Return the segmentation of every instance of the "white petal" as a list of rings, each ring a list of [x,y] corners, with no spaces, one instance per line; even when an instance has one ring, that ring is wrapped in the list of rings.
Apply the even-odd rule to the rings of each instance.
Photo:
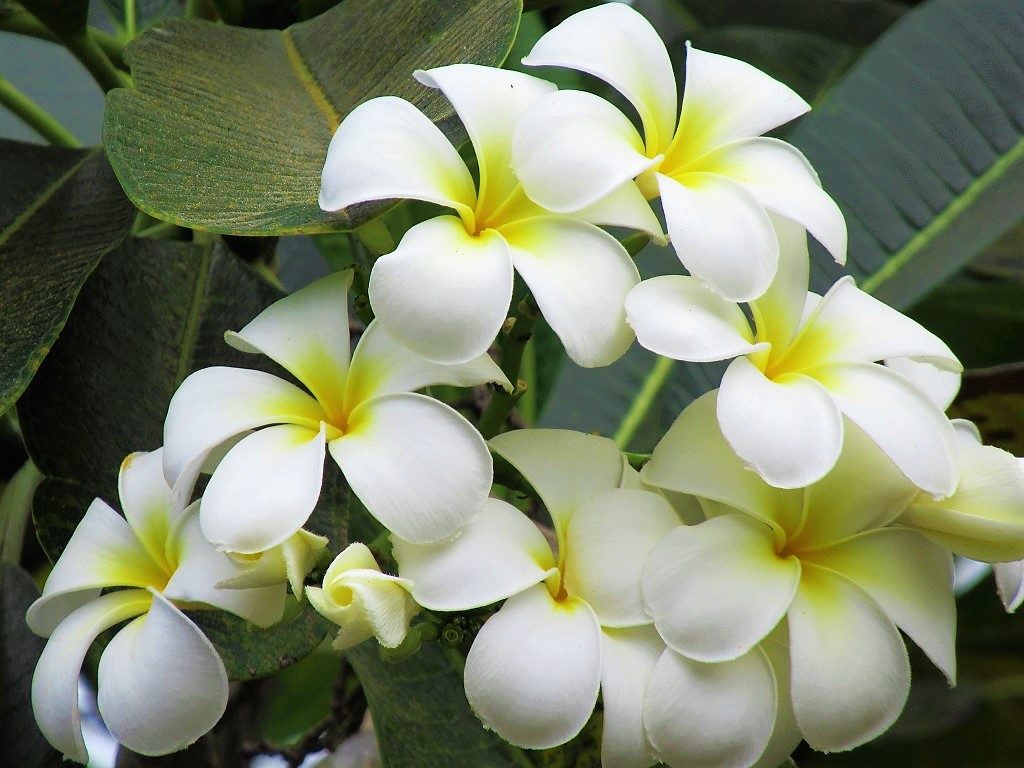
[[[817,750],[827,752],[847,750],[873,739],[891,726],[904,706],[910,685],[910,668],[905,646],[897,629],[876,603],[859,588],[839,575],[808,563],[804,568],[800,586],[788,615],[789,622],[794,712],[806,741]]]
[[[749,323],[738,305],[723,298],[696,278],[678,275],[665,275],[645,280],[630,291],[625,303],[627,320],[635,331],[640,344],[655,353],[678,360],[705,362],[729,359],[763,349],[767,345],[754,343]]]
[[[164,478],[162,448],[149,453],[139,452],[130,454],[123,460],[118,477],[118,489],[122,508],[131,529],[155,562],[166,567],[165,552],[166,540],[171,526],[182,510],[174,510],[173,516],[171,506],[171,489]]]
[[[603,627],[626,627],[647,624],[651,621],[641,600],[640,573],[648,555],[668,532],[679,526],[681,522],[665,498],[655,493],[641,490],[614,489],[595,496],[584,503],[573,517],[568,528],[563,569],[566,588],[569,594],[582,599],[589,604]]]
[[[262,429],[245,438],[229,451],[212,476],[202,499],[200,517],[203,533],[215,546],[241,553],[256,553],[280,544],[302,527],[313,510],[321,490],[325,449],[325,431],[287,424]]]
[[[81,729],[81,719],[78,704],[78,684],[86,653],[98,635],[118,623],[148,610],[151,600],[149,593],[139,590],[125,590],[104,595],[78,608],[57,626],[46,645],[37,663],[32,682],[32,704],[37,724],[48,741],[68,758],[84,764],[89,762]]]
[[[479,235],[468,235],[462,222],[451,216],[439,216],[416,225],[405,234],[396,250],[379,258],[374,265],[369,282],[369,297],[379,323],[400,342],[429,359],[445,363],[462,363],[485,353],[507,317],[513,284],[513,271],[508,246],[497,232],[488,229]]]
[[[777,705],[774,729],[767,747],[752,768],[779,768],[801,743],[802,739],[793,711],[790,686],[791,670],[787,622],[783,622],[776,629],[759,647],[765,654],[774,674],[777,694]]]
[[[349,366],[348,292],[352,281],[352,271],[344,270],[327,276],[272,304],[237,333],[227,332],[224,337],[229,344],[243,351],[263,353],[278,363],[303,383],[332,415],[341,413],[342,386]]]
[[[452,207],[469,216],[476,201],[476,190],[468,168],[443,133],[413,105],[405,100],[390,96],[372,99],[358,106],[347,115],[333,136],[329,146],[321,180],[319,203],[324,210],[336,211],[364,201],[394,199],[416,199]]]
[[[775,276],[779,259],[779,244],[770,219],[763,206],[741,185],[724,177],[706,173],[690,173],[678,180],[659,174],[657,178],[669,235],[678,257],[691,274],[707,283],[728,300],[739,302],[750,301],[765,293]]]
[[[586,603],[572,598],[556,603],[545,585],[537,585],[509,599],[499,611],[486,622],[475,639],[467,657],[465,669],[465,687],[469,703],[486,726],[516,746],[533,749],[553,747],[569,740],[581,730],[590,716],[596,703],[601,676],[601,632],[596,619]]]
[[[796,557],[776,555],[773,531],[765,524],[742,515],[724,515],[694,526],[681,526],[668,535],[652,552],[643,569],[642,583],[644,600],[659,632],[670,648],[692,659],[707,662],[717,662],[735,659],[747,653],[772,630],[786,613],[800,578],[800,562]]]
[[[450,537],[481,509],[492,482],[492,461],[483,438],[462,416],[446,405],[423,395],[399,393],[370,398],[350,413],[348,432],[328,444],[331,455],[342,470],[352,490],[373,516],[401,538],[420,543],[437,541]]]
[[[604,226],[626,227],[650,234],[655,243],[662,246],[667,244],[667,238],[659,221],[650,204],[633,181],[627,181],[597,201],[573,213],[572,217],[591,223]]]
[[[738,358],[730,364],[723,377],[717,401],[717,411],[722,433],[745,464],[757,471],[769,484],[784,488],[802,487],[819,480],[834,466],[842,447],[843,431],[840,412],[829,391],[815,380],[802,374],[787,374],[771,381],[746,358]]]
[[[582,71],[602,79],[625,96],[639,113],[644,126],[648,147],[659,152],[668,144],[675,130],[677,119],[677,94],[674,71],[665,46],[654,27],[640,14],[623,4],[609,3],[574,14],[541,37],[523,63],[530,66],[560,66]]]
[[[197,626],[158,593],[154,593],[152,606],[148,614],[130,623],[116,634],[102,654],[99,665],[97,703],[105,724],[116,740],[128,749],[143,755],[162,755],[183,749],[213,728],[225,710],[228,697],[228,680],[224,666],[214,647]]]
[[[261,371],[224,367],[210,367],[189,375],[172,397],[165,422],[163,455],[165,476],[172,485],[195,460],[201,459],[222,443],[248,430],[274,423],[289,423],[304,424],[315,430],[327,416],[314,398],[283,379]]]
[[[759,337],[765,339],[780,350],[786,349],[796,333],[804,316],[808,301],[809,258],[806,231],[803,226],[782,217],[770,215],[779,246],[779,262],[777,271],[767,291],[760,297],[749,303],[754,318]]]
[[[696,662],[667,649],[658,662],[651,677],[645,705],[645,725],[656,754],[663,762],[678,768],[746,768],[757,760],[769,742],[776,715],[776,684],[770,664],[759,647],[734,660],[715,664]]]
[[[536,217],[501,228],[501,232],[509,246],[515,267],[529,287],[548,323],[561,340],[569,357],[582,367],[597,367],[613,363],[629,348],[634,336],[626,321],[623,305],[627,294],[640,280],[636,266],[624,248],[615,238],[593,225],[561,217]]]
[[[1012,613],[1016,611],[1024,601],[1024,561],[1017,560],[1012,562],[995,564],[993,567],[998,591],[1000,598],[1008,612]]]
[[[521,119],[516,127],[512,153],[514,167],[526,193],[535,203],[550,211],[564,213],[579,211],[597,203],[624,184],[628,183],[657,162],[646,155],[643,141],[629,119],[607,101],[587,92],[567,90],[554,93],[538,101]]]
[[[880,365],[869,363],[843,363],[820,368],[813,372],[814,377],[825,386],[843,414],[862,429],[889,457],[908,478],[921,488],[938,497],[948,497],[957,487],[958,477],[956,437],[950,422],[920,390],[898,374]]]
[[[643,715],[645,696],[650,676],[666,647],[652,626],[644,626],[625,629],[605,629],[602,633],[602,659],[601,692],[604,709],[601,748],[601,768],[647,768],[656,762],[644,730]]]
[[[929,363],[916,361],[909,358],[889,358],[884,360],[885,365],[905,377],[919,389],[941,410],[945,412],[951,405],[959,391],[961,384],[962,374],[941,369]]]
[[[308,588],[308,599],[316,610],[341,628],[333,645],[336,650],[344,650],[371,636],[376,636],[381,645],[388,648],[397,648],[406,637],[412,617],[420,610],[409,594],[411,583],[407,580],[381,573],[370,555],[371,568],[346,570],[325,575],[323,589],[312,587]],[[349,553],[347,549],[334,561],[333,568]]]

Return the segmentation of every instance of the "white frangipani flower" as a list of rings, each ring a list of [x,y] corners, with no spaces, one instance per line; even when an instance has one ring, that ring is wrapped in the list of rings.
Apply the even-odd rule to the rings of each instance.
[[[468,655],[465,671],[466,697],[484,724],[512,743],[527,748],[547,748],[566,742],[584,727],[602,691],[605,712],[601,764],[606,768],[645,768],[654,762],[642,725],[643,696],[651,671],[664,648],[640,601],[639,573],[647,554],[680,520],[662,495],[625,486],[636,484],[635,473],[624,471],[623,456],[609,439],[561,430],[524,430],[502,434],[491,441],[491,448],[521,472],[542,499],[551,516],[557,541],[557,554],[533,521],[506,502],[490,498],[482,511],[453,541],[419,546],[392,536],[400,575],[411,580],[414,599],[429,610],[462,611],[506,600],[500,610],[485,622]]]
[[[320,207],[332,212],[369,200],[419,199],[452,208],[457,215],[441,215],[410,228],[395,251],[377,259],[369,282],[369,298],[378,321],[399,341],[430,359],[450,363],[472,360],[487,350],[507,317],[513,288],[513,269],[519,272],[570,357],[584,367],[607,365],[622,355],[634,338],[622,313],[622,299],[639,278],[635,265],[617,239],[588,222],[633,227],[661,236],[660,224],[633,183],[607,190],[608,198],[571,217],[552,214],[529,201],[510,167],[513,125],[530,105],[555,89],[551,84],[525,74],[474,65],[458,64],[415,73],[419,82],[442,91],[455,108],[472,142],[479,168],[479,185],[475,186],[469,169],[443,133],[411,103],[394,97],[372,98],[347,115],[330,143],[321,182]]]
[[[220,548],[246,554],[262,552],[288,541],[306,523],[320,495],[326,452],[339,465],[350,487],[372,514],[391,530],[413,541],[434,541],[450,536],[480,510],[492,481],[492,461],[484,440],[468,421],[449,406],[413,391],[434,384],[473,385],[494,381],[512,389],[506,378],[487,354],[456,366],[431,363],[402,346],[374,321],[366,330],[350,359],[347,302],[351,271],[331,275],[271,305],[239,332],[226,334],[227,342],[243,351],[266,354],[300,381],[308,391],[263,371],[223,367],[206,368],[190,375],[171,399],[165,425],[164,467],[169,480],[228,441],[244,436],[219,461],[204,494],[200,516],[205,536]]]
[[[35,633],[49,637],[33,677],[32,700],[36,719],[44,735],[66,758],[88,763],[78,707],[78,683],[86,652],[100,633],[124,621],[130,622],[116,633],[101,655],[98,673],[98,708],[109,731],[120,744],[143,755],[160,755],[185,748],[211,729],[222,716],[228,700],[228,680],[221,658],[200,629],[181,611],[217,607],[265,627],[277,621],[283,614],[286,589],[284,582],[252,589],[221,589],[214,585],[239,573],[234,563],[207,542],[200,531],[196,504],[186,507],[196,473],[187,471],[172,492],[163,478],[161,450],[129,455],[120,470],[119,492],[125,518],[98,498],[92,503],[53,568],[40,598],[28,609],[27,622]]]
[[[843,264],[848,240],[844,218],[804,156],[790,144],[760,135],[805,113],[810,107],[786,86],[744,62],[691,48],[687,49],[685,89],[680,110],[673,68],[663,42],[649,22],[625,4],[608,3],[576,13],[542,36],[522,63],[535,66],[562,66],[599,77],[622,94],[641,116],[643,136],[615,106],[590,93],[569,90],[551,93],[526,112],[515,131],[512,161],[529,197],[551,211],[568,212],[585,208],[632,179],[649,200],[660,195],[672,244],[689,272],[732,301],[750,301],[765,292],[776,271],[779,247],[767,212],[794,219],[811,232]]]
[[[371,551],[362,543],[356,542],[351,544],[336,557],[325,573],[322,587],[307,587],[307,596],[314,609],[341,628],[332,646],[337,650],[346,650],[374,636],[383,647],[394,648],[399,646],[407,634],[411,620],[420,609],[410,594],[412,585],[409,580],[382,573]]]
[[[844,417],[864,431],[917,486],[938,497],[948,496],[957,488],[956,443],[951,424],[923,387],[877,361],[904,357],[955,373],[961,370],[960,362],[940,339],[912,320],[857,288],[851,277],[842,278],[822,297],[807,291],[809,264],[805,232],[791,221],[774,218],[782,255],[776,278],[765,295],[749,304],[753,326],[740,306],[726,301],[690,276],[670,275],[645,280],[626,297],[626,312],[642,346],[669,358],[698,362],[734,359],[724,374],[717,399],[718,420],[726,439],[743,461],[770,484],[782,488],[802,487],[821,479],[834,465],[842,447]]]
[[[296,599],[302,599],[305,578],[316,564],[328,543],[328,538],[310,532],[301,528],[281,544],[264,551],[250,554],[231,552],[227,553],[239,568],[240,572],[236,577],[217,583],[221,588],[240,588],[262,586],[287,581]]]
[[[708,521],[675,529],[654,549],[642,572],[643,598],[663,640],[683,659],[715,663],[747,658],[784,618],[789,637],[792,708],[799,732],[813,748],[829,752],[850,749],[883,733],[901,712],[910,686],[910,667],[900,629],[920,647],[952,683],[955,678],[955,621],[951,555],[919,531],[891,525],[918,491],[858,427],[847,421],[842,455],[830,473],[805,489],[777,489],[745,469],[722,435],[716,415],[717,393],[709,393],[690,405],[665,436],[640,474],[647,483],[702,498]],[[772,711],[764,705],[760,726],[750,729],[746,751],[722,752],[720,759],[700,764],[741,768],[756,759],[773,727],[766,721]],[[648,720],[652,743],[678,756],[687,755],[686,732],[667,729],[654,733]],[[648,713],[657,713],[674,704],[663,690],[652,685]],[[661,713],[659,723],[681,722]]]

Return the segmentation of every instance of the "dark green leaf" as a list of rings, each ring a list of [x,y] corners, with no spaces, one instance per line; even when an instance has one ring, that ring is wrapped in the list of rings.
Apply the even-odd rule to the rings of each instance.
[[[100,150],[67,150],[0,140],[0,285],[4,294],[0,319],[0,413],[4,412],[26,387],[60,332],[83,283],[104,253],[116,246],[126,235],[133,219],[134,209],[124,195]]]
[[[88,0],[20,0],[20,4],[50,28],[59,34],[64,35],[77,32],[85,29],[88,19]]]
[[[317,201],[322,167],[331,136],[344,115],[367,98],[388,94],[409,98],[435,121],[451,120],[454,111],[440,93],[419,85],[412,77],[413,70],[456,62],[501,63],[508,51],[519,20],[519,0],[350,0],[311,20],[294,25],[283,32],[235,28],[196,21],[171,21],[148,32],[127,53],[136,88],[110,93],[103,139],[124,189],[142,210],[158,218],[199,229],[238,234],[295,234],[353,228],[382,211],[386,204],[368,204],[332,215],[320,210]]]

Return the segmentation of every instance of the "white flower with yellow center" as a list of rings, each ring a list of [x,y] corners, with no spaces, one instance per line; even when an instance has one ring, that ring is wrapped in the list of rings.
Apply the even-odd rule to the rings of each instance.
[[[625,249],[610,235],[589,222],[638,228],[660,236],[660,225],[634,184],[622,185],[589,209],[570,217],[552,214],[529,201],[511,169],[512,132],[517,119],[532,104],[554,89],[553,85],[524,74],[462,63],[415,73],[421,83],[441,90],[456,110],[469,135],[479,167],[479,183],[475,184],[469,168],[442,132],[411,103],[394,97],[375,98],[357,107],[342,122],[330,144],[321,181],[320,206],[331,212],[367,201],[414,198],[452,208],[457,215],[441,215],[411,227],[395,251],[376,260],[369,284],[369,297],[378,321],[399,341],[431,359],[452,364],[472,359],[486,351],[506,319],[512,294],[514,268],[527,283],[545,317],[572,359],[583,366],[607,365],[623,354],[633,339],[622,312],[623,298],[640,277]]]
[[[732,301],[749,301],[764,293],[775,274],[779,248],[767,212],[772,212],[803,224],[841,263],[845,262],[847,235],[842,213],[823,189],[807,159],[790,144],[760,135],[805,113],[810,107],[788,87],[742,61],[687,47],[685,91],[679,108],[673,67],[663,42],[646,18],[622,3],[608,3],[574,14],[543,36],[523,61],[524,65],[568,67],[599,77],[623,95],[640,115],[643,136],[617,108],[593,94],[570,90],[549,94],[525,114],[516,129],[513,150],[514,167],[531,199],[552,211],[567,212],[583,209],[633,178],[649,200],[660,196],[672,245],[689,272]]]
[[[742,768],[757,760],[775,729],[776,695],[768,673],[760,674],[761,685],[744,694],[736,676],[731,687],[750,727],[738,733],[727,707],[716,708],[716,720],[682,727],[693,700],[675,681],[700,680],[717,673],[698,666],[756,658],[758,646],[782,622],[788,635],[790,670],[789,691],[796,730],[791,736],[790,749],[803,737],[814,748],[829,752],[850,749],[883,733],[901,712],[910,686],[910,667],[900,629],[920,647],[952,683],[955,678],[955,618],[951,554],[915,529],[891,525],[918,491],[854,424],[847,422],[842,457],[824,478],[804,489],[777,489],[745,469],[722,435],[716,415],[716,393],[708,393],[688,407],[659,444],[640,475],[646,483],[702,498],[708,521],[675,529],[654,549],[642,572],[643,599],[670,651],[658,663],[648,693],[646,716],[651,742],[671,765],[690,766],[692,729],[718,729],[730,735],[719,739],[707,733],[695,742],[708,749],[699,765]]]
[[[123,746],[143,755],[159,755],[183,749],[211,729],[224,713],[228,697],[228,680],[222,660],[201,630],[181,611],[217,607],[265,627],[282,617],[286,588],[284,582],[253,589],[220,589],[215,584],[239,573],[232,560],[209,545],[201,533],[195,504],[187,506],[195,474],[187,473],[173,491],[165,484],[160,450],[129,455],[120,470],[119,493],[125,518],[98,498],[92,503],[53,568],[40,598],[28,609],[27,622],[35,633],[49,637],[33,677],[32,700],[37,722],[46,738],[69,759],[88,763],[78,709],[78,682],[86,653],[99,634],[120,623],[129,622],[115,634],[100,657],[98,673],[98,709],[109,731]]]
[[[643,696],[651,670],[664,647],[641,603],[639,578],[644,559],[660,539],[680,521],[663,496],[642,489],[614,443],[604,438],[559,430],[524,430],[502,434],[490,442],[493,450],[521,472],[542,499],[551,516],[557,541],[556,553],[533,521],[506,502],[490,498],[482,512],[452,541],[424,546],[392,538],[400,575],[411,580],[415,601],[430,610],[462,611],[506,600],[500,610],[488,619],[473,642],[464,670],[467,699],[484,724],[512,743],[527,748],[548,748],[568,741],[585,726],[601,690],[604,704],[602,763],[606,768],[645,768],[654,762],[642,725]]]
[[[950,423],[925,390],[893,368],[877,363],[890,358],[908,358],[953,372],[962,370],[959,361],[941,340],[914,321],[857,288],[851,277],[842,278],[822,297],[807,291],[809,264],[805,231],[791,221],[775,218],[782,256],[776,277],[766,294],[749,304],[753,328],[742,308],[721,298],[692,277],[669,275],[643,281],[628,296],[625,310],[642,346],[676,360],[703,362],[734,359],[723,376],[717,400],[718,421],[727,440],[744,462],[772,485],[782,488],[803,487],[823,477],[837,461],[843,441],[844,417],[864,431],[916,485],[939,498],[952,494],[958,481],[956,440]]]
[[[275,375],[255,370],[213,366],[190,374],[172,398],[165,423],[164,467],[170,480],[227,442],[238,439],[216,466],[205,492],[200,516],[205,536],[219,548],[245,554],[263,552],[291,539],[311,515],[321,491],[325,455],[328,451],[367,510],[389,529],[413,541],[434,541],[450,536],[480,510],[492,482],[492,461],[484,440],[468,421],[447,405],[414,391],[433,384],[469,386],[493,381],[512,388],[495,363],[486,354],[461,365],[432,364],[399,344],[378,323],[370,323],[350,359],[347,305],[351,271],[328,276],[270,306],[239,332],[226,334],[227,342],[243,351],[266,354],[296,378],[305,390]]]

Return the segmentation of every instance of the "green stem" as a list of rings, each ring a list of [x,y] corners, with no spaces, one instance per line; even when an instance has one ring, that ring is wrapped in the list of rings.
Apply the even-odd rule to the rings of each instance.
[[[348,236],[350,249],[353,256],[353,288],[355,295],[353,301],[353,308],[363,323],[368,326],[374,318],[373,310],[368,298],[368,286],[369,276],[373,266],[373,262],[366,247],[360,239],[350,232]]]
[[[16,88],[4,77],[0,75],[0,103],[7,108],[51,144],[55,146],[76,148],[81,145],[74,135],[57,120]]]
[[[67,35],[63,41],[68,48],[89,72],[105,92],[121,87],[130,87],[132,83],[131,78],[125,73],[115,67],[106,55],[89,29]]]
[[[527,296],[520,303],[515,314],[499,336],[499,345],[501,349],[501,369],[513,386],[513,390],[509,393],[503,389],[497,390],[480,418],[478,429],[483,436],[488,439],[500,431],[510,413],[526,390],[526,384],[519,379],[526,344],[532,336],[534,326],[540,312],[532,296]]]
[[[668,381],[676,361],[669,358],[659,357],[645,379],[640,389],[623,418],[612,439],[622,449],[627,448],[638,429],[646,418],[654,404],[658,395]]]
[[[521,377],[526,383],[526,387],[518,405],[519,412],[527,426],[531,427],[535,424],[538,409],[537,396],[537,358],[535,337],[531,337],[525,346],[521,367]]]
[[[15,563],[20,562],[22,547],[29,518],[31,514],[32,499],[36,489],[43,480],[43,476],[31,460],[27,460],[15,474],[0,495],[0,562]]]
[[[60,38],[52,31],[27,11],[20,8],[8,11],[0,10],[0,30],[35,38],[58,44],[63,44]],[[123,70],[127,70],[127,65],[123,57],[124,43],[116,37],[93,27],[89,27],[89,32],[111,62],[117,67]]]
[[[124,0],[123,7],[124,7],[125,29],[125,36],[127,40],[131,40],[135,38],[137,34],[137,21],[136,4],[135,0]]]

